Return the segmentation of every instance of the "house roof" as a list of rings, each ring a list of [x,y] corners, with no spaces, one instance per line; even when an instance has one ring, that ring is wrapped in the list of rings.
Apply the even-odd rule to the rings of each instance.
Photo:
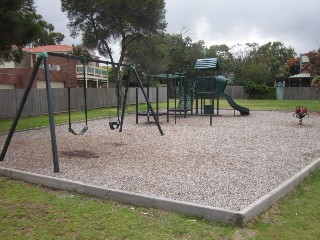
[[[297,74],[289,77],[290,78],[310,78],[310,73],[299,73],[301,74]]]
[[[49,52],[53,52],[57,53],[64,52],[71,52],[73,51],[73,47],[68,45],[48,45],[46,46],[41,46],[30,48],[23,48],[23,51],[26,52],[34,53]]]

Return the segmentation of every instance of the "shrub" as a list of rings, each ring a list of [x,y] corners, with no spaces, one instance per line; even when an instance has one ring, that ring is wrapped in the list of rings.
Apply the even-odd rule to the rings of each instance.
[[[314,90],[320,91],[320,76],[319,75],[315,76],[312,80],[311,85],[312,86],[316,89]]]
[[[244,81],[244,87],[249,99],[276,99],[276,92],[275,88],[267,86],[265,83],[256,83],[252,81],[248,80]]]

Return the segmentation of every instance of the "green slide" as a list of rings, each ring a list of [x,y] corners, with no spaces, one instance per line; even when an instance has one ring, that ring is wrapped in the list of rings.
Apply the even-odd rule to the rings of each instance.
[[[219,92],[221,93],[218,95],[225,97],[228,102],[229,103],[231,107],[240,112],[241,115],[249,115],[250,113],[249,109],[245,107],[243,107],[234,102],[234,101],[231,97],[231,96],[223,92]]]

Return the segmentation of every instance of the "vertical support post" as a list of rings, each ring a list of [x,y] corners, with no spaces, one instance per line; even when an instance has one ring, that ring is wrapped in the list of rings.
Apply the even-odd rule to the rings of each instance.
[[[136,96],[136,124],[138,124],[138,120],[139,116],[138,117],[139,113],[139,109],[137,108],[139,108],[138,104],[139,106],[138,97],[138,90],[137,86],[135,90]]]
[[[70,132],[72,131],[71,122],[71,90],[69,85],[68,88],[68,131]]]
[[[217,84],[217,79],[218,78],[214,77],[215,85],[215,91],[217,98],[217,116],[219,116],[219,94]]]
[[[210,107],[210,127],[212,124],[212,118],[214,114],[214,92],[212,92],[212,97]]]
[[[169,80],[167,75],[167,122],[169,122],[170,107],[169,94]]]
[[[186,88],[184,79],[180,78],[181,84],[183,84],[183,93],[184,97],[183,95],[184,103],[184,107],[183,105],[184,111],[184,118],[186,118],[187,105],[186,104],[187,99],[186,96]]]
[[[130,74],[130,70],[126,80],[125,91],[124,99],[123,103],[121,116],[120,127],[119,132],[122,132],[123,123],[124,121],[124,117],[126,105],[127,98],[129,85]],[[119,89],[123,87],[121,86],[119,86]]]
[[[147,97],[150,101],[150,83],[149,74],[149,70],[147,73]],[[150,120],[150,116],[149,114],[150,110],[148,106],[147,107],[147,119],[148,123]]]
[[[156,87],[156,105],[157,119],[159,122],[159,89],[160,88]]]
[[[43,57],[39,57],[33,69],[32,73],[30,77],[29,82],[23,96],[15,116],[10,130],[7,137],[6,141],[1,153],[0,157],[0,161],[3,161],[9,146],[15,130],[19,120],[25,104],[33,84],[39,68],[41,63],[43,59]]]
[[[174,121],[176,125],[176,123],[177,115],[176,117],[177,111],[177,83],[175,78],[174,83]]]
[[[132,65],[131,67],[134,72],[135,76],[138,81],[140,88],[141,89],[145,99],[147,102],[147,107],[151,109],[150,110],[156,123],[156,124],[161,135],[165,135],[164,134],[160,125],[156,117],[153,109],[145,92],[143,88],[142,82],[141,81],[137,73],[135,68]]]
[[[87,87],[88,87],[87,84],[87,61],[85,57],[84,62],[83,68],[84,84],[83,88],[84,90],[84,97],[85,113],[85,122],[86,126],[88,125],[87,120],[88,119],[87,114]]]
[[[46,52],[41,54],[42,55],[44,60],[45,73],[46,89],[47,95],[47,99],[49,118],[50,127],[51,141],[53,158],[54,170],[54,172],[59,172],[59,166],[57,148],[56,137],[54,119],[53,111],[52,92],[50,81],[49,72],[48,60],[48,56]]]

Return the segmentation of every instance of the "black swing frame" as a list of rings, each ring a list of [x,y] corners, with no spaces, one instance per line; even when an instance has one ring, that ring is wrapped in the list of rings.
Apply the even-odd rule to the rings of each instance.
[[[44,62],[45,77],[48,109],[50,128],[51,143],[53,160],[54,170],[55,173],[59,172],[58,150],[57,149],[56,136],[54,119],[53,108],[52,92],[50,78],[48,60],[48,56],[55,56],[65,58],[85,59],[81,57],[80,57],[63,54],[47,52],[44,52],[39,55],[30,77],[29,82],[23,96],[15,116],[11,127],[0,155],[0,161],[4,161],[5,156],[9,147],[11,141],[22,112],[27,99],[37,74],[42,61]],[[134,66],[125,64],[118,64],[119,66],[128,67],[134,74],[138,82],[143,94],[161,135],[165,135],[164,134],[160,125],[150,102],[143,87],[141,80]],[[122,110],[119,132],[122,132],[122,128],[124,120],[124,116],[128,91],[129,81],[128,79],[126,86]],[[103,63],[107,65],[115,65],[108,61],[104,61],[93,59],[86,59],[89,62],[96,62]]]

